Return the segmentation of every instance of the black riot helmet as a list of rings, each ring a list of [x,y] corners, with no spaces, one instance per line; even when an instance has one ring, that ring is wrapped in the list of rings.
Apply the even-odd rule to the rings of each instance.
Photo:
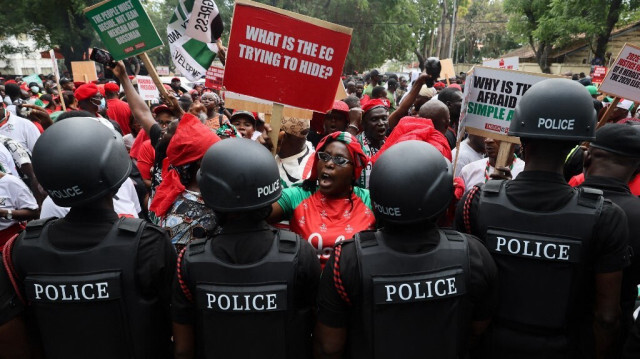
[[[208,207],[220,212],[244,212],[259,209],[267,206],[278,200],[281,194],[281,189],[279,171],[274,158],[266,148],[252,140],[239,138],[220,141],[209,148],[203,157],[197,177],[203,199]]]
[[[439,59],[435,57],[429,57],[425,62],[425,71],[431,78],[426,81],[427,87],[433,87],[436,81],[440,76],[441,69],[442,67]]]
[[[406,224],[429,220],[435,221],[440,214],[447,208],[453,196],[453,173],[451,163],[433,146],[423,141],[411,140],[393,145],[381,155],[372,168],[370,179],[370,194],[376,215],[388,222]]]
[[[565,79],[548,79],[533,85],[520,100],[516,106],[513,119],[509,129],[509,135],[527,138],[535,138],[551,140],[571,141],[594,140],[597,115],[593,106],[593,100],[586,88],[576,81]]]
[[[34,146],[32,162],[36,177],[56,205],[64,207],[71,207],[84,205],[105,196],[112,191],[116,191],[128,177],[132,168],[132,164],[121,136],[93,118],[76,117],[66,119],[53,125],[42,134]]]

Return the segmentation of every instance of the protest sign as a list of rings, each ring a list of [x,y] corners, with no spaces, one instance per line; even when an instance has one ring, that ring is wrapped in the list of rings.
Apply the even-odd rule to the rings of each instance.
[[[117,61],[143,53],[152,49],[164,45],[139,0],[112,0],[105,1],[85,9],[85,14],[102,41],[113,57]]]
[[[43,85],[41,78],[37,74],[33,74],[25,77],[23,77],[23,81],[28,84],[35,82],[36,83],[40,86],[42,87]]]
[[[194,0],[179,0],[175,10],[167,26],[167,34],[172,60],[177,72],[191,81],[196,81],[205,76],[207,70],[215,58],[218,51],[218,45],[214,43],[203,42],[189,36],[186,32],[192,17],[198,17],[198,14],[192,16],[194,12],[201,13],[202,6],[198,5],[204,2],[199,0],[197,5]],[[223,32],[219,27],[216,31]]]
[[[440,76],[439,79],[446,79],[448,85],[450,77],[451,78],[455,78],[456,76],[454,65],[452,59],[442,59],[444,60],[440,60],[441,68]]]
[[[335,100],[342,100],[348,97],[348,95],[346,92],[346,90],[343,83],[341,79],[338,81],[338,85],[335,97]]]
[[[594,66],[594,70],[592,75],[591,77],[592,83],[596,83],[598,84],[602,83],[604,79],[607,72],[607,67],[603,66]]]
[[[225,69],[220,67],[211,66],[206,74],[205,87],[220,90],[222,87],[222,85]]]
[[[150,76],[143,76],[139,75],[136,76],[138,87],[138,91],[141,96],[146,101],[151,101],[156,100],[160,97],[159,91],[155,84],[153,80]]]
[[[607,73],[602,83],[599,88],[600,91],[617,97],[640,102],[640,47],[628,44],[625,45]]]
[[[483,60],[483,66],[487,67],[504,69],[515,70],[519,70],[519,57],[515,56],[516,57],[510,57],[497,59],[487,60]]]
[[[227,90],[271,101],[277,103],[326,113],[331,108],[336,95],[336,85],[340,78],[350,43],[352,30],[348,28],[247,0],[236,0],[225,70],[224,85]]]
[[[167,66],[156,66],[156,70],[158,74],[158,75],[163,76],[169,76],[170,74],[169,67]]]
[[[85,82],[85,83],[98,80],[97,75],[95,64],[95,62],[91,61],[76,61],[71,63],[73,78],[73,82]]]
[[[55,53],[54,49],[49,50],[49,52],[52,63],[52,67],[57,89],[59,94],[62,94],[62,90],[61,86],[59,82],[60,78],[59,70],[56,57],[55,58]],[[60,101],[63,111],[67,112],[66,111],[66,106],[64,101]]]
[[[215,43],[221,36],[224,29],[223,23],[217,6],[213,0],[194,0],[191,13],[185,33],[187,36],[204,43]]]
[[[508,131],[514,112],[517,103],[527,90],[534,84],[549,78],[553,78],[557,76],[483,67],[474,67],[466,79],[463,102],[461,111],[458,138],[462,138],[466,127],[467,132],[477,134],[510,142],[518,142],[518,138],[508,136]]]

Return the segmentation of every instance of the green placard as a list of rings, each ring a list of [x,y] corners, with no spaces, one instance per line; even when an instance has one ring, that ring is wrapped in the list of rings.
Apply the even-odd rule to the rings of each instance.
[[[137,55],[163,45],[163,43],[143,7],[139,0],[111,0],[98,5],[89,9],[85,14],[94,28],[97,32],[105,46],[112,55],[116,61]]]

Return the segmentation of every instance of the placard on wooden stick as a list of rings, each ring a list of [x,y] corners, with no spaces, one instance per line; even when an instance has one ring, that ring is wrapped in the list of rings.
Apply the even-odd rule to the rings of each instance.
[[[95,62],[91,61],[75,61],[71,63],[73,78],[74,82],[84,82],[86,83],[98,80],[96,69]]]

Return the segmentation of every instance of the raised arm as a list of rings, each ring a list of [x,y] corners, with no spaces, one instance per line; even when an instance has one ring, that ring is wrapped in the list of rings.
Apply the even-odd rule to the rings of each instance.
[[[413,85],[410,91],[399,105],[395,111],[391,113],[388,119],[389,123],[389,128],[392,129],[396,126],[402,117],[406,116],[406,115],[413,104],[420,91],[420,90],[427,80],[431,76],[423,72],[418,78]]]

